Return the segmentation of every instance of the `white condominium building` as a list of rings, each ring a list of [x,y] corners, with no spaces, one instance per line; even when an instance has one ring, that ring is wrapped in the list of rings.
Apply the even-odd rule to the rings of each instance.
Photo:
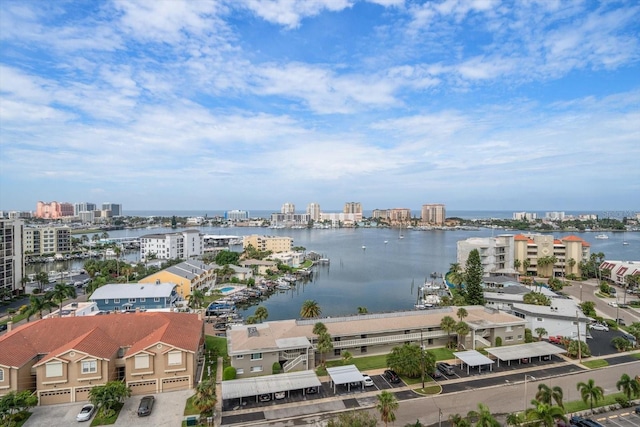
[[[64,226],[62,227],[48,227],[24,228],[24,242],[23,246],[24,254],[37,255],[68,253],[71,251],[71,236],[69,227]]]
[[[316,222],[320,220],[321,211],[320,206],[319,204],[314,202],[315,203],[310,203],[307,207],[307,214],[309,215],[310,219]]]
[[[281,213],[284,214],[294,214],[295,212],[295,204],[287,202],[288,203],[284,203],[281,208]]]
[[[12,220],[0,219],[0,291],[5,290],[11,292],[20,288],[25,269],[24,267],[23,246],[23,234],[24,224],[22,220]]]
[[[495,237],[477,238],[471,238],[457,242],[457,262],[463,270],[464,269],[469,255],[472,250],[477,249],[479,253],[485,276],[508,275],[515,276],[517,273],[513,267],[514,253],[514,235],[500,235]]]
[[[140,241],[140,257],[144,261],[154,257],[158,259],[187,259],[201,256],[203,252],[203,237],[198,230],[185,230],[181,232],[164,234],[152,234],[141,236]]]

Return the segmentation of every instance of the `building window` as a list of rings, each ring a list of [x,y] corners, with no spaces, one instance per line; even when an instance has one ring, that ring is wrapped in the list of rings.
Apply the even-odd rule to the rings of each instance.
[[[505,331],[507,332],[511,332],[513,330],[512,326],[506,326]]]
[[[136,355],[134,359],[134,368],[137,369],[144,369],[149,368],[150,364],[149,363],[149,355],[147,354],[139,354],[141,355]]]
[[[109,302],[109,299],[105,299],[104,302],[106,304],[110,303]]]
[[[181,365],[182,363],[182,352],[180,351],[173,351],[168,353],[168,365]]]
[[[244,370],[243,368],[239,368],[236,370],[236,374],[239,375],[240,375],[244,374]]]
[[[334,349],[334,356],[340,356],[341,352],[341,349]]]
[[[253,353],[255,354],[251,354],[251,360],[261,360],[263,358],[262,353]]]
[[[367,346],[361,346],[361,353],[367,353]]]
[[[519,335],[517,336],[518,340],[522,340],[523,336],[524,335]]]
[[[49,378],[52,377],[59,377],[63,375],[62,362],[50,362],[45,365],[46,372],[45,376]]]
[[[114,299],[114,304],[116,304],[120,303],[120,299]]]
[[[505,339],[505,341],[511,341],[513,340],[513,336],[506,336]]]
[[[543,320],[543,318],[539,317],[536,319],[538,322],[542,322]]]
[[[136,302],[136,298],[129,298],[128,301],[130,303],[134,303]]]
[[[262,372],[263,370],[262,366],[252,366],[251,368],[251,372],[253,373],[258,372]]]
[[[159,297],[155,297],[154,300],[154,302],[160,302],[160,298]]]
[[[2,369],[0,369],[0,382],[3,382],[4,380],[4,370]]]
[[[140,302],[146,302],[146,298],[140,298]]]
[[[244,359],[244,355],[238,355],[237,354],[236,359]]]
[[[95,360],[88,360],[86,361],[82,361],[82,374],[96,373],[97,371],[97,361]]]

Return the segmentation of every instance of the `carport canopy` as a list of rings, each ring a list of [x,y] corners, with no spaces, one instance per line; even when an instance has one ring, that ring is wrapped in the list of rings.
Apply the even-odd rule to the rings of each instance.
[[[304,389],[312,387],[320,387],[321,383],[317,376],[313,370],[306,370],[279,374],[224,381],[222,383],[222,396],[223,400],[247,397],[284,391]]]
[[[345,366],[331,367],[327,368],[327,372],[330,376],[334,387],[334,394],[336,385],[355,383],[357,382],[362,383],[363,381],[363,375],[355,365],[349,365]]]
[[[480,371],[482,365],[490,365],[490,371],[494,362],[494,361],[476,350],[467,350],[469,351],[458,352],[454,352],[453,355],[463,363],[467,365],[467,374],[469,374],[469,367],[478,367]]]
[[[485,348],[485,350],[499,360],[509,362],[513,360],[519,360],[527,358],[555,355],[565,353],[566,350],[548,342],[543,341],[529,343],[498,347]]]

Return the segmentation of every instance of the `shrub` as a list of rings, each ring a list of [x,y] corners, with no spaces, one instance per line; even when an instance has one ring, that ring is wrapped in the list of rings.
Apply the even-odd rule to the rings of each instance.
[[[502,338],[500,337],[496,337],[495,342],[495,346],[498,347],[502,346]]]
[[[236,368],[232,367],[233,366],[229,366],[224,369],[223,374],[223,380],[231,380],[236,379],[237,371],[236,373]]]
[[[282,368],[279,362],[274,362],[272,366],[272,373],[274,374],[278,374],[282,372]]]

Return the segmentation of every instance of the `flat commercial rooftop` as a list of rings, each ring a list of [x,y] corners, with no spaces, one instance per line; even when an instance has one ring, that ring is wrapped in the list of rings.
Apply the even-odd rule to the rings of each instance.
[[[224,381],[222,383],[222,396],[223,400],[230,399],[234,399],[278,392],[303,389],[321,386],[321,382],[313,370],[301,371],[241,379]]]

